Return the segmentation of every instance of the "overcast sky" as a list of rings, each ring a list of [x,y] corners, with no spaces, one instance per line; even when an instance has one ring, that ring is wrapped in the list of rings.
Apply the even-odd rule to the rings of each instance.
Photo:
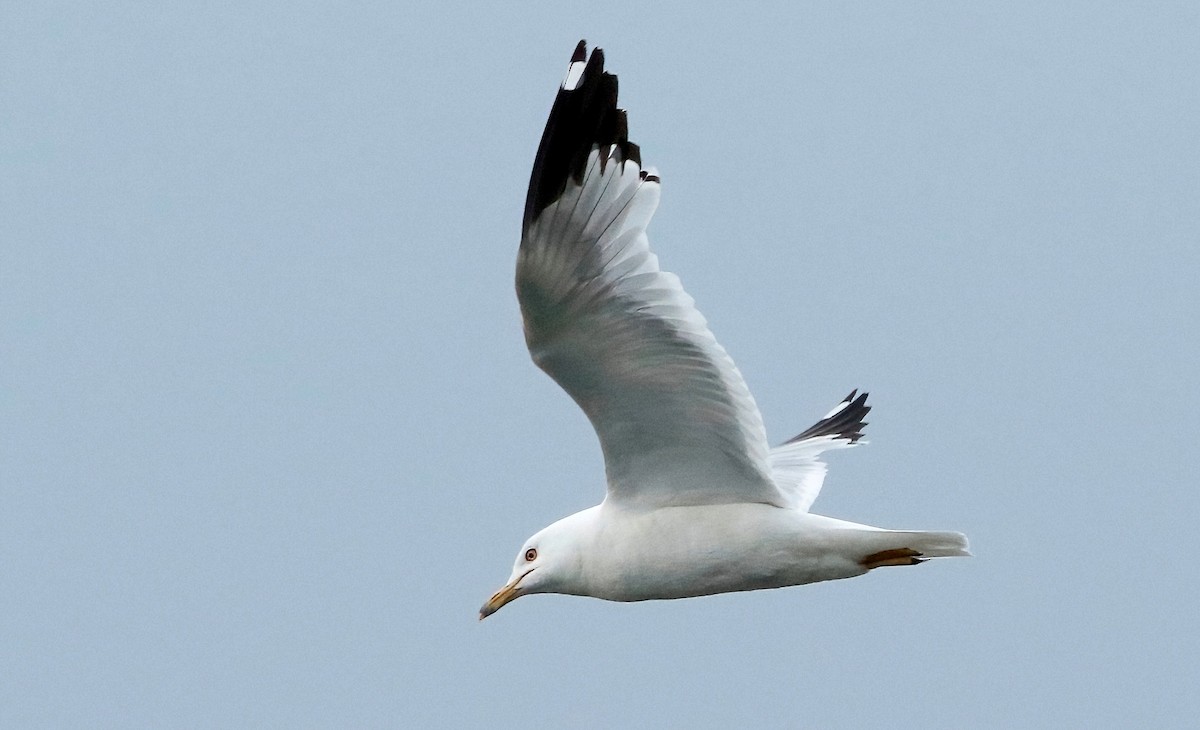
[[[448,3],[4,3],[0,18],[0,723],[3,727],[1190,727],[1200,713],[1200,630],[1196,629],[1200,502],[1200,286],[1200,13],[1194,3],[1106,3],[792,2],[758,10],[731,3],[452,4]],[[644,160],[662,173],[662,202],[649,234],[664,267],[678,274],[745,375],[775,442],[804,429],[854,387],[871,391],[870,446],[837,453],[815,512],[888,527],[963,530],[977,556],[792,589],[636,605],[560,596],[524,597],[481,625],[476,610],[504,580],[525,537],[604,495],[602,458],[585,416],[527,357],[512,283],[528,171],[558,84],[579,37],[605,49]]]

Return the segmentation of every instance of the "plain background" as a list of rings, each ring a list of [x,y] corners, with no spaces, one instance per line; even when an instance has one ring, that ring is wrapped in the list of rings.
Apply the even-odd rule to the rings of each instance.
[[[0,26],[0,726],[123,727],[1187,727],[1200,715],[1200,633],[1197,629],[1200,198],[1200,13],[1194,3],[1089,3],[999,3],[584,4],[228,3],[4,3]],[[585,417],[527,358],[511,279],[529,168],[558,83],[579,37],[605,49],[646,161],[661,171],[664,195],[650,235],[665,268],[677,272],[748,379],[775,442],[804,429],[854,387],[871,390],[870,446],[837,454],[815,512],[891,527],[955,529],[969,534],[976,556],[795,589],[630,605],[567,597],[526,597],[480,625],[476,609],[506,578],[521,541],[545,524],[602,498],[602,459]]]

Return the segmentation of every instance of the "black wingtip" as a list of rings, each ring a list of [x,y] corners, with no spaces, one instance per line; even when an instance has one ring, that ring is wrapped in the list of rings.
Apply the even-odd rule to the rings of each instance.
[[[602,48],[593,48],[589,56],[585,39],[577,44],[570,64],[585,63],[577,78],[570,67],[571,84],[560,87],[549,116],[534,163],[527,195],[524,220],[526,226],[533,222],[543,210],[561,195],[570,178],[582,183],[588,157],[593,147],[619,150],[617,157],[622,164],[632,162],[641,168],[640,149],[628,140],[628,122],[624,111],[617,108],[618,84],[616,75],[604,71],[605,56]]]
[[[839,405],[834,411],[803,432],[785,442],[790,444],[808,439],[826,436],[847,439],[851,444],[856,443],[863,437],[863,430],[868,423],[863,420],[872,408],[865,404],[869,394],[865,391],[860,395],[855,388]]]
[[[605,60],[605,54],[603,49],[599,47],[595,47],[592,51],[588,61],[588,70],[597,73],[603,72]]]

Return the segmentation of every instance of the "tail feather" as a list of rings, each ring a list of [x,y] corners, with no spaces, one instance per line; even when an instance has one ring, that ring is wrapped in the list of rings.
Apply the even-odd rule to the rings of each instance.
[[[922,558],[945,557],[967,557],[971,555],[967,538],[962,533],[954,532],[916,532],[892,533],[896,537],[904,536],[903,544],[919,553]]]
[[[876,530],[864,535],[863,547],[867,554],[859,560],[867,569],[889,565],[911,565],[920,563],[930,558],[945,557],[970,557],[966,535],[955,532]]]

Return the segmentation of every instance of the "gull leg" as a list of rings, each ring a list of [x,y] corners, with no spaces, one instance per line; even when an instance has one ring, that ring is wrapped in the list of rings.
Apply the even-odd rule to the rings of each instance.
[[[913,565],[925,562],[921,557],[921,553],[909,548],[898,548],[885,550],[870,554],[859,561],[862,566],[869,570],[880,567],[890,566]]]

